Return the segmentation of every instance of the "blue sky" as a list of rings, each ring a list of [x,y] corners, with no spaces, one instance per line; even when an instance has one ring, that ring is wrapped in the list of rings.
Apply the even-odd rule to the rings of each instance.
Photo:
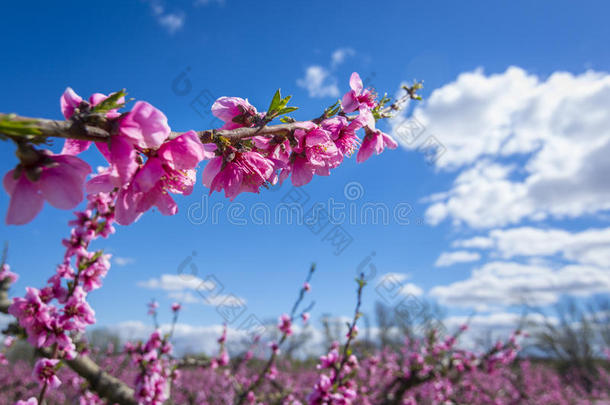
[[[610,250],[607,168],[602,152],[610,145],[606,114],[610,101],[607,3],[601,1],[575,5],[570,1],[454,2],[381,2],[353,1],[344,4],[313,1],[306,3],[196,0],[192,1],[112,1],[84,6],[76,2],[27,4],[14,2],[4,8],[7,17],[1,27],[3,62],[0,66],[0,111],[60,119],[59,96],[68,85],[84,96],[126,88],[131,97],[152,103],[167,115],[173,130],[206,129],[216,124],[205,109],[192,107],[212,97],[240,95],[264,111],[276,87],[293,96],[297,119],[313,118],[346,91],[350,73],[357,70],[369,85],[394,95],[402,81],[425,80],[424,102],[415,107],[415,118],[426,129],[419,139],[357,166],[353,158],[327,178],[317,178],[303,189],[309,199],[307,203],[335,201],[360,210],[365,203],[383,203],[389,210],[410,205],[408,226],[393,219],[387,224],[342,224],[353,242],[338,256],[328,241],[304,226],[286,224],[236,225],[227,219],[225,208],[218,223],[195,224],[186,213],[196,204],[230,203],[199,186],[191,196],[179,199],[179,213],[173,218],[149,211],[135,226],[119,227],[111,239],[97,242],[116,259],[103,288],[89,297],[101,325],[145,320],[145,303],[154,296],[166,309],[173,300],[168,294],[195,293],[186,287],[149,288],[165,274],[175,276],[180,263],[191,256],[201,278],[213,274],[227,293],[246,300],[247,311],[264,320],[288,311],[311,261],[319,263],[313,283],[314,319],[325,313],[344,316],[353,312],[355,270],[374,252],[372,262],[379,276],[389,273],[406,284],[405,291],[447,305],[451,317],[476,312],[491,320],[515,311],[511,299],[518,291],[535,303],[552,304],[567,292],[582,297],[608,293]],[[22,276],[12,294],[21,293],[26,285],[42,285],[62,257],[61,238],[67,236],[70,213],[47,207],[32,223],[21,227],[1,226],[2,239],[10,241],[10,264]],[[259,195],[240,195],[235,201],[248,212],[257,203],[275,209],[294,189],[286,185]],[[195,326],[220,324],[223,320],[213,306],[187,302],[182,321]],[[428,162],[418,147],[431,136],[446,150],[436,162]],[[11,144],[1,151],[0,171],[6,172],[16,164]],[[377,278],[365,295],[365,310],[370,310],[377,298]],[[404,117],[384,127],[398,137]],[[6,212],[9,197],[2,192],[0,211]],[[346,196],[346,187],[356,188],[359,198]],[[89,151],[85,156],[96,165],[103,162]]]

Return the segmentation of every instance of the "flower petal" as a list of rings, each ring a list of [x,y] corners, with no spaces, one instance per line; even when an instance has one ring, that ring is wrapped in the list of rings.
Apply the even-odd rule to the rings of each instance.
[[[156,157],[153,157],[148,159],[144,166],[139,170],[134,179],[134,185],[136,185],[138,191],[146,192],[150,190],[158,183],[160,179],[165,173],[160,159]]]
[[[353,90],[351,90],[344,95],[342,99],[341,104],[343,111],[347,113],[350,113],[358,109],[359,105],[359,103],[357,99],[357,96]]]
[[[68,87],[61,96],[60,101],[60,105],[62,113],[66,119],[69,119],[74,113],[75,108],[82,102],[82,98],[75,93],[72,88]]]
[[[211,186],[214,179],[219,173],[223,163],[223,158],[220,156],[214,158],[209,162],[206,165],[203,171],[202,176],[203,185],[211,189]]]
[[[210,154],[204,147],[195,131],[189,131],[162,145],[159,149],[158,155],[171,165],[171,167],[180,170],[194,169],[199,162]]]
[[[122,225],[128,225],[134,222],[140,217],[141,213],[138,209],[138,201],[141,196],[141,193],[135,193],[132,186],[128,188],[120,190],[117,196],[115,212],[115,218],[116,222]]]
[[[358,96],[362,91],[363,89],[363,84],[361,79],[358,73],[357,72],[353,72],[350,78],[350,85],[351,89],[355,91]]]
[[[11,197],[6,217],[6,224],[21,225],[30,222],[41,210],[43,206],[44,200],[40,194],[35,184],[29,181],[23,173],[20,178],[16,180],[12,177],[14,171],[10,170],[5,176],[3,180],[4,187]]]
[[[155,149],[159,148],[169,135],[171,131],[165,115],[159,110],[147,102],[137,101],[130,112],[121,120],[120,127],[120,133],[132,139],[139,146],[143,148],[151,148]]]
[[[86,151],[89,147],[91,143],[90,141],[71,139],[66,139],[66,140],[62,149],[61,154],[74,155],[80,154],[82,152]]]

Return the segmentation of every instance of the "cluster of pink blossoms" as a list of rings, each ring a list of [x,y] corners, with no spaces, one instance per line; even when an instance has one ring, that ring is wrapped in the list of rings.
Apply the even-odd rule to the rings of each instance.
[[[52,387],[59,381],[52,378],[54,368],[60,358],[73,359],[77,354],[73,338],[84,332],[86,327],[95,323],[94,311],[86,301],[87,293],[101,287],[101,280],[106,274],[110,266],[109,257],[101,252],[91,252],[87,250],[90,242],[100,236],[105,237],[114,232],[112,225],[114,218],[112,203],[114,197],[108,193],[88,197],[89,201],[85,211],[75,213],[77,218],[69,223],[73,226],[70,238],[63,241],[66,251],[63,262],[58,266],[55,274],[48,280],[48,284],[42,289],[27,287],[25,297],[16,297],[7,311],[16,318],[27,334],[28,342],[38,348],[53,348],[54,359],[43,359],[38,362],[38,374],[46,376],[41,382]],[[9,277],[7,268],[3,268],[3,277]]]
[[[232,146],[224,147],[206,167],[203,174],[203,183],[212,191],[224,190],[226,197],[232,199],[242,192],[259,192],[260,187],[266,184],[275,184],[278,180],[282,182],[291,175],[293,186],[301,186],[310,182],[314,175],[328,176],[331,169],[335,168],[355,152],[361,142],[356,133],[360,129],[365,128],[365,136],[357,156],[357,162],[364,162],[374,153],[382,153],[385,147],[396,148],[397,144],[386,134],[375,128],[375,120],[372,111],[377,105],[374,93],[364,89],[358,73],[353,73],[350,82],[351,90],[342,98],[343,113],[359,112],[357,116],[343,114],[317,121],[310,121],[299,123],[294,133],[287,137],[281,136],[272,137],[254,136],[252,140],[254,148],[239,149]],[[233,97],[224,97],[216,101],[212,107],[212,113],[225,122],[224,128],[254,127],[264,114],[259,112],[244,99]]]
[[[359,75],[353,72],[350,81],[351,90],[343,97],[339,114],[326,114],[315,120],[295,123],[293,130],[271,136],[252,136],[233,142],[221,137],[212,137],[213,143],[202,144],[197,132],[191,131],[178,135],[171,132],[166,116],[147,102],[137,101],[129,112],[119,113],[118,108],[124,104],[124,97],[95,93],[86,102],[69,87],[60,99],[62,113],[66,119],[77,124],[87,121],[93,114],[102,115],[111,129],[108,142],[96,142],[97,148],[109,164],[86,183],[87,193],[115,193],[116,223],[127,225],[137,220],[141,214],[155,206],[163,215],[174,215],[178,208],[170,194],[191,194],[196,180],[196,168],[203,159],[210,159],[203,172],[202,183],[212,191],[224,191],[227,198],[233,199],[242,192],[258,193],[262,187],[284,181],[291,176],[293,185],[301,186],[310,182],[314,175],[326,176],[357,150],[361,142],[356,132],[363,128],[365,133],[357,157],[357,162],[364,162],[374,153],[379,154],[386,148],[397,148],[396,142],[375,127],[375,111],[380,107],[374,92],[364,88]],[[7,224],[23,224],[32,220],[42,208],[44,201],[59,209],[72,209],[82,201],[84,184],[91,171],[90,165],[75,156],[89,148],[91,141],[67,139],[60,154],[37,150],[30,146],[20,146],[18,153],[20,164],[4,176],[4,186],[11,199],[6,219]],[[259,112],[245,99],[234,97],[221,97],[212,105],[212,113],[225,122],[220,130],[263,127],[271,120],[265,112]],[[96,110],[111,97],[117,108]]]
[[[107,131],[108,138],[94,143],[109,165],[87,180],[92,167],[76,156],[89,148],[92,142],[78,139],[67,139],[61,152],[57,154],[35,148],[28,139],[15,139],[20,164],[4,176],[3,186],[11,198],[5,222],[9,224],[24,224],[31,221],[41,210],[45,201],[56,208],[72,209],[82,202],[86,189],[88,205],[69,223],[73,227],[69,238],[63,241],[66,251],[63,261],[42,289],[27,287],[25,297],[14,298],[8,312],[15,316],[31,344],[51,354],[52,358],[38,360],[35,372],[44,389],[57,387],[61,383],[55,372],[62,359],[74,359],[77,355],[75,342],[84,332],[86,327],[95,323],[95,313],[86,300],[88,292],[99,288],[110,266],[108,255],[88,250],[90,242],[100,236],[105,237],[114,232],[113,223],[129,225],[154,206],[164,215],[175,215],[178,206],[170,194],[191,194],[196,180],[196,168],[202,160],[210,160],[203,171],[202,182],[211,192],[223,190],[230,200],[243,192],[259,192],[262,187],[291,178],[295,187],[310,183],[314,174],[327,176],[361,145],[356,132],[364,128],[365,135],[357,157],[357,162],[363,162],[373,154],[398,145],[374,126],[381,106],[372,91],[365,89],[357,73],[353,73],[350,80],[351,90],[344,96],[340,108],[327,110],[320,118],[294,124],[290,130],[270,136],[256,135],[234,139],[212,134],[210,143],[203,144],[197,132],[172,133],[164,114],[148,103],[138,100],[129,112],[119,113],[125,102],[122,92],[108,95],[97,93],[85,101],[69,87],[60,98],[61,111],[73,130],[93,126]],[[165,387],[168,376],[162,356],[170,353],[171,345],[157,333],[152,335],[147,344],[130,347],[130,354],[142,368],[141,378],[137,381],[137,396],[145,403],[162,403],[166,398]],[[211,112],[225,122],[220,130],[265,127],[281,111],[259,112],[245,99],[223,96],[214,103]],[[279,327],[283,335],[281,341],[272,346],[273,355],[278,355],[280,345],[292,332],[293,314],[282,316]],[[214,361],[215,367],[228,365],[229,358],[224,346],[226,329],[221,342],[221,353]],[[11,284],[17,277],[5,265],[0,272],[0,282]],[[278,372],[273,361],[265,377],[273,381]],[[305,324],[309,318],[309,313],[303,311],[300,315]],[[310,289],[307,282],[301,294]],[[171,308],[176,314],[180,305]],[[156,315],[156,307],[151,307],[152,314]]]
[[[321,357],[317,369],[322,371],[311,393],[308,398],[309,405],[350,405],[357,398],[357,387],[355,381],[350,377],[357,371],[359,364],[355,355],[349,355],[345,361],[339,353],[339,343],[334,341],[328,354]]]
[[[130,356],[133,364],[135,364],[139,367],[140,371],[136,378],[135,385],[135,397],[138,402],[149,405],[162,405],[169,397],[169,382],[173,375],[171,371],[171,366],[168,356],[172,351],[172,346],[166,338],[161,336],[160,330],[155,330],[150,336],[147,342],[143,344],[139,342],[135,345],[130,343],[126,344],[125,349]]]

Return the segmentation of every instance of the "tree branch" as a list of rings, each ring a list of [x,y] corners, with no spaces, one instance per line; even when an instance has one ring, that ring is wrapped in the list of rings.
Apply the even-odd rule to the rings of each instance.
[[[90,358],[84,355],[80,355],[72,360],[64,360],[67,365],[76,373],[87,381],[89,385],[89,389],[108,401],[107,403],[123,405],[139,405],[135,399],[133,389],[120,380],[104,371]],[[0,282],[0,312],[4,313],[8,313],[8,308],[12,302],[8,297],[8,290],[10,286],[10,281],[6,279]],[[52,351],[48,348],[42,348],[37,351],[39,355],[46,357],[52,357]]]
[[[96,123],[90,122],[85,123],[78,120],[55,120],[26,117],[13,114],[0,113],[0,122],[29,122],[31,127],[39,133],[33,133],[32,136],[45,138],[52,137],[98,142],[109,142],[112,124],[104,117],[97,117]],[[223,137],[231,141],[250,138],[254,136],[265,136],[286,135],[312,121],[295,121],[296,122],[252,127],[243,127],[230,130],[211,129],[196,131],[202,143],[212,143],[218,137]],[[388,118],[392,113],[401,109],[406,101],[415,97],[407,89],[407,94],[396,100],[391,104],[379,110],[379,117]],[[184,133],[175,131],[170,133],[170,140]],[[313,121],[318,123],[325,118],[326,111],[323,115]],[[12,135],[7,135],[17,141],[22,135]],[[355,117],[346,117],[350,120]]]

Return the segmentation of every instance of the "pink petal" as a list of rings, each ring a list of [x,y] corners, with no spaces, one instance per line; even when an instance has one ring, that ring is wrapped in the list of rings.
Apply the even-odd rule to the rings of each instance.
[[[272,162],[268,159],[264,157],[260,154],[256,152],[248,152],[241,155],[246,163],[248,163],[250,167],[252,167],[262,179],[267,180],[272,175],[274,166]]]
[[[60,105],[62,113],[66,119],[69,119],[74,113],[75,108],[82,102],[82,98],[75,93],[72,88],[68,87],[61,96],[60,101]]]
[[[304,122],[300,122],[295,124],[296,127],[302,129],[308,130],[309,131],[314,129],[318,127],[319,126],[310,121],[306,121]]]
[[[122,225],[129,225],[138,219],[141,214],[141,212],[137,210],[139,197],[141,197],[141,193],[135,193],[132,187],[120,190],[117,196],[115,212],[115,218],[116,222]]]
[[[86,151],[89,147],[91,143],[90,141],[70,139],[65,139],[64,145],[62,149],[61,154],[74,155],[80,154],[82,152]]]
[[[361,118],[363,125],[363,126],[367,126],[367,127],[372,130],[376,130],[375,129],[376,122],[373,114],[367,106],[362,106],[360,109],[358,118],[363,117]]]
[[[95,144],[98,149],[108,162],[111,162],[110,151],[108,143],[102,142],[96,142]]]
[[[224,189],[226,198],[232,200],[239,194],[243,177],[241,170],[233,163],[228,163],[217,175],[212,182],[210,189],[214,191],[219,191]]]
[[[108,98],[108,96],[104,94],[100,93],[95,93],[91,95],[89,99],[90,103],[94,106],[100,103],[106,99]]]
[[[396,149],[398,145],[396,141],[387,134],[381,132],[384,146],[389,148],[392,149]]]
[[[96,194],[102,192],[109,192],[113,190],[115,186],[112,180],[112,177],[110,173],[103,173],[94,177],[86,183],[86,192],[90,194]]]
[[[137,153],[130,142],[122,136],[113,136],[111,140],[110,149],[110,162],[116,170],[122,185],[129,183],[139,166],[136,160]]]
[[[61,168],[51,168],[43,171],[39,181],[39,187],[45,200],[46,200],[53,206],[60,209],[69,209],[73,208],[81,202],[83,198],[83,181],[79,181],[79,179],[61,170]]]
[[[369,159],[372,155],[375,150],[376,146],[376,138],[372,136],[365,136],[357,155],[357,163],[361,163]]]
[[[139,146],[143,148],[151,148],[155,149],[159,148],[169,135],[171,131],[166,117],[162,112],[146,102],[138,101],[126,117],[121,120],[120,131],[123,135],[127,136],[133,140]]]
[[[350,113],[358,109],[359,105],[359,103],[357,99],[357,96],[353,90],[351,90],[344,95],[342,99],[341,105],[344,112],[349,113]]]
[[[160,159],[154,157],[148,159],[148,160],[136,175],[134,179],[134,184],[137,185],[139,191],[147,192],[155,186],[163,175],[166,174],[164,170]]]
[[[307,184],[312,180],[313,176],[313,168],[307,163],[306,159],[301,157],[297,157],[293,163],[292,172],[292,184],[297,187]]]
[[[165,142],[159,149],[158,155],[170,164],[174,168],[178,170],[185,170],[195,168],[199,162],[205,158],[207,152],[195,131],[189,131],[168,142]]]
[[[232,129],[244,126],[243,125],[232,122],[233,118],[237,117],[245,112],[249,112],[253,115],[257,113],[256,108],[249,103],[247,99],[243,99],[238,97],[221,97],[215,101],[211,108],[213,115],[225,122],[223,129]]]
[[[203,171],[202,176],[203,185],[211,189],[211,185],[214,179],[220,171],[222,167],[223,161],[223,157],[219,156],[214,158],[209,162],[208,162]]]
[[[357,96],[358,95],[362,92],[363,88],[363,84],[361,79],[358,73],[357,72],[353,72],[350,78],[350,86],[352,90],[356,92]]]
[[[44,169],[39,180],[39,188],[44,198],[53,206],[60,209],[69,209],[73,208],[81,202],[83,198],[83,189],[85,178],[91,171],[90,166],[82,160],[74,156],[68,155],[56,155],[51,158],[59,165]]]
[[[89,100],[92,106],[93,105],[94,106],[100,103],[109,97],[109,96],[106,95],[101,93],[95,93],[90,96]],[[109,118],[115,118],[121,115],[118,113],[116,109],[107,112],[106,115]],[[126,98],[122,97],[117,100],[118,104],[125,103],[125,99]]]
[[[4,176],[3,183],[5,189],[11,196],[6,218],[6,223],[10,225],[21,225],[30,222],[42,209],[44,201],[35,184],[29,181],[26,176],[22,174],[18,181],[13,178],[13,171],[11,170]]]
[[[330,142],[331,139],[327,131],[321,129],[317,129],[312,131],[308,133],[305,139],[305,144],[310,147],[313,146]]]
[[[159,210],[163,215],[175,215],[178,209],[177,205],[173,199],[168,193],[158,192],[155,200],[154,204]]]

